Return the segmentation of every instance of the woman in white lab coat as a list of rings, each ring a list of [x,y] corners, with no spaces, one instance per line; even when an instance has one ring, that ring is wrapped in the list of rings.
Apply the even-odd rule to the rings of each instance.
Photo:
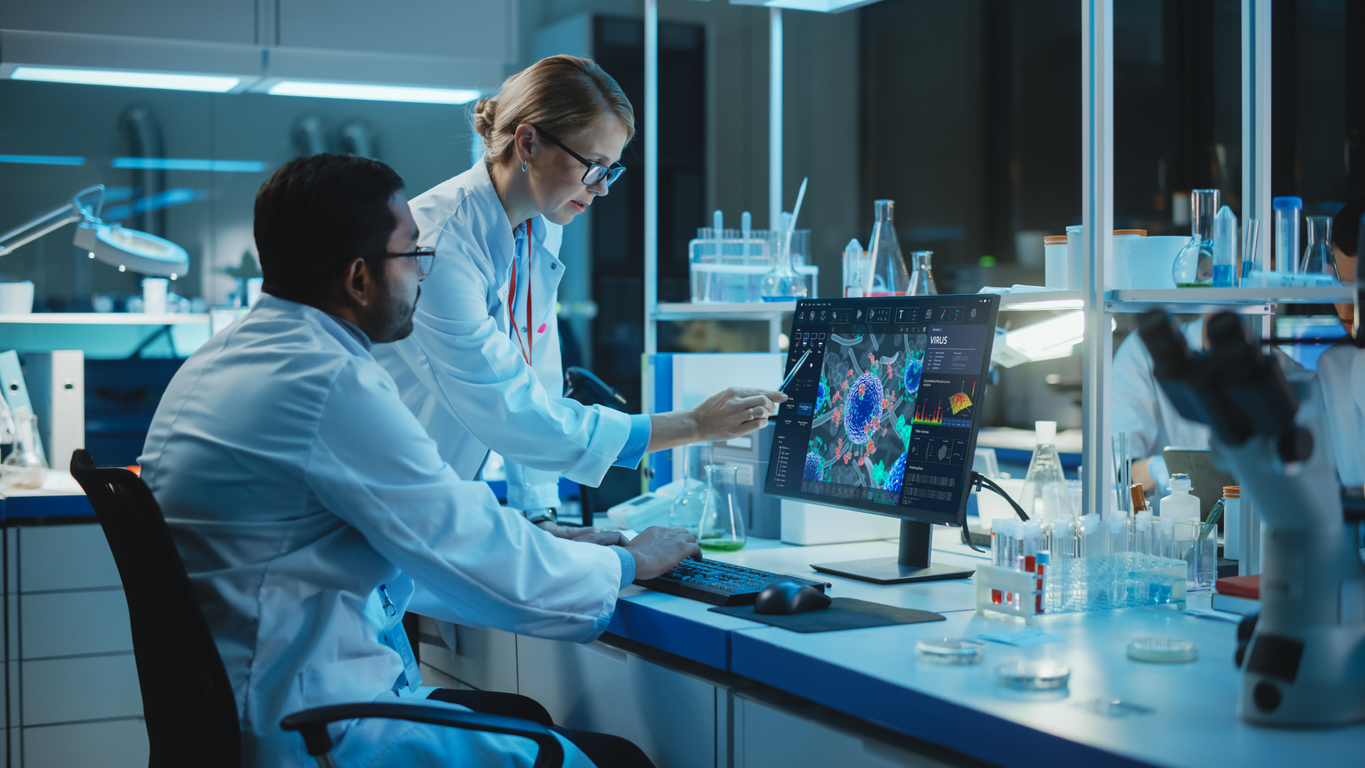
[[[1360,487],[1365,484],[1365,407],[1365,350],[1354,346],[1349,340],[1334,345],[1322,353],[1317,362],[1318,377],[1330,418],[1326,419],[1341,483],[1345,487]],[[1365,198],[1357,198],[1344,206],[1334,217],[1332,245],[1339,276],[1344,285],[1356,281],[1360,218],[1365,212]],[[1352,331],[1356,308],[1354,303],[1336,303],[1336,310],[1349,335]]]
[[[691,411],[633,416],[564,399],[556,315],[557,290],[566,267],[558,258],[562,227],[584,212],[624,171],[618,160],[634,133],[633,109],[616,82],[591,60],[555,55],[507,79],[496,96],[478,101],[473,120],[486,154],[471,169],[414,198],[409,205],[421,231],[419,244],[436,249],[435,265],[424,282],[410,337],[374,354],[395,378],[402,395],[459,476],[472,480],[492,448],[508,461],[508,504],[561,535],[572,535],[546,513],[558,504],[557,475],[595,487],[612,465],[636,467],[644,453],[704,440],[728,439],[761,428],[785,396],[772,391],[732,388],[719,393]]]

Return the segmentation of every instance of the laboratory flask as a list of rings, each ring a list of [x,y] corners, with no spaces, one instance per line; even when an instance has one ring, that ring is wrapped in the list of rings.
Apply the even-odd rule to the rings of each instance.
[[[873,266],[872,284],[867,296],[906,296],[910,282],[893,223],[894,200],[878,200],[873,202],[876,217],[869,247]]]
[[[696,536],[707,494],[707,486],[703,478],[705,462],[711,446],[710,442],[684,446],[678,449],[683,452],[683,485],[670,508],[669,525],[685,529]]]
[[[37,431],[36,416],[26,406],[19,406],[13,410],[14,434],[14,444],[11,452],[0,465],[0,481],[6,487],[12,489],[36,489],[42,486],[47,473],[48,467],[38,450],[36,440]]]
[[[706,495],[696,537],[701,550],[712,552],[733,552],[742,549],[746,542],[745,511],[741,503],[737,485],[738,466],[713,464],[706,466]]]
[[[1192,240],[1177,254],[1172,271],[1172,277],[1176,287],[1205,287],[1213,285],[1214,261],[1214,230],[1215,218],[1219,203],[1219,191],[1213,189],[1193,190],[1192,199]]]
[[[1075,517],[1058,451],[1055,444],[1056,436],[1056,421],[1039,421],[1035,423],[1036,435],[1036,444],[1021,493],[1020,505],[1031,518],[1042,522],[1069,521]]]
[[[913,251],[911,254],[913,266],[913,270],[910,277],[907,295],[916,296],[938,295],[931,267],[932,251]]]
[[[1327,216],[1307,216],[1308,245],[1304,252],[1299,272],[1307,274],[1324,274],[1339,282],[1340,280],[1331,243],[1331,232],[1332,218]]]
[[[805,278],[796,269],[795,255],[792,249],[793,232],[791,215],[783,212],[780,218],[780,226],[769,234],[776,239],[775,250],[777,255],[774,267],[763,278],[760,284],[760,297],[767,302],[784,302],[807,297],[807,288]]]

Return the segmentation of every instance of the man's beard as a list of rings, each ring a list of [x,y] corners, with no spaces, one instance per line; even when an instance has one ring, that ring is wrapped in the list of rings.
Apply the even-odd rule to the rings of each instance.
[[[379,286],[381,298],[377,301],[374,310],[375,326],[376,330],[371,339],[375,343],[390,343],[406,338],[412,333],[414,325],[413,320],[417,300],[420,296],[420,286],[411,303],[402,304],[387,290],[388,286],[382,282]]]

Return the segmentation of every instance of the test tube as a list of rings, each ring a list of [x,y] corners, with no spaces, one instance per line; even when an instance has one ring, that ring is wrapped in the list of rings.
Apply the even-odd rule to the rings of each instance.
[[[1080,518],[1081,546],[1077,554],[1077,558],[1086,558],[1097,557],[1102,554],[1100,542],[1100,518],[1098,514],[1091,513],[1084,515]]]
[[[1243,223],[1243,243],[1241,257],[1242,257],[1240,273],[1241,278],[1246,278],[1252,269],[1261,270],[1259,259],[1259,244],[1260,220],[1255,218],[1248,218]]]
[[[1272,201],[1274,224],[1276,271],[1283,273],[1298,273],[1300,255],[1299,244],[1299,220],[1303,207],[1302,198],[1295,196],[1274,197]]]
[[[1153,555],[1150,531],[1153,517],[1150,511],[1144,509],[1135,515],[1134,522],[1133,548],[1135,552],[1145,555]]]
[[[1130,551],[1129,530],[1131,519],[1127,514],[1119,514],[1111,517],[1108,521],[1108,542],[1107,551],[1109,555],[1121,555]]]
[[[1008,525],[1010,521],[1006,519],[996,519],[991,522],[992,565],[999,567],[1006,567],[1008,540]],[[1002,592],[997,589],[992,589],[991,596],[993,604],[999,605],[1002,601]]]

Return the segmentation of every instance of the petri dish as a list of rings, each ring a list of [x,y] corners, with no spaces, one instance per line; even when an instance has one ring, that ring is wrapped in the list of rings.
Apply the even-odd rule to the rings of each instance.
[[[1193,641],[1176,638],[1154,637],[1142,637],[1131,641],[1127,647],[1127,657],[1140,662],[1167,664],[1175,664],[1192,662],[1198,659],[1198,646]]]
[[[1032,691],[1054,690],[1067,687],[1070,674],[1069,667],[1059,663],[1047,660],[1027,660],[1017,659],[1005,662],[996,667],[996,680],[1001,686],[1015,690]]]
[[[928,662],[947,665],[966,665],[978,663],[984,657],[985,642],[970,639],[942,637],[924,639],[916,642],[916,651],[919,658]]]

